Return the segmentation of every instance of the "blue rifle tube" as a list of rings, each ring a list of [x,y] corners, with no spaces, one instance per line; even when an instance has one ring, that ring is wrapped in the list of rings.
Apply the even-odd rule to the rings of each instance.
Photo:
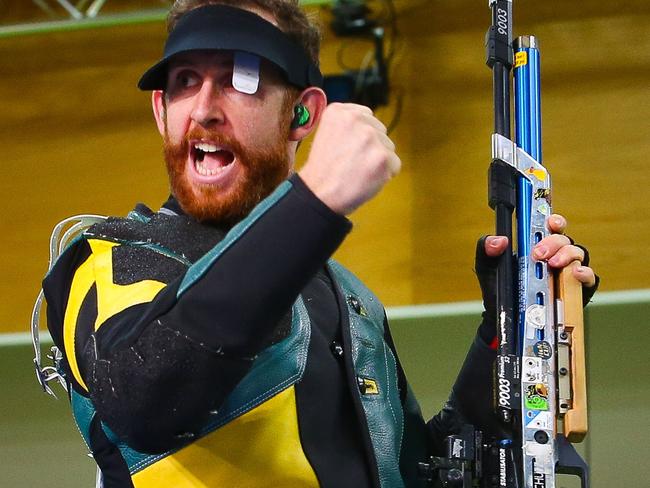
[[[515,143],[537,161],[541,163],[541,132],[540,57],[535,36],[521,36],[515,40],[514,46],[515,54],[514,77],[515,133]],[[517,252],[520,276],[526,275],[531,247],[530,237],[531,225],[532,186],[525,177],[519,176],[517,187]],[[519,311],[519,331],[523,331],[525,316],[525,304],[520,304]],[[519,296],[526,296],[525,280],[520,280]]]

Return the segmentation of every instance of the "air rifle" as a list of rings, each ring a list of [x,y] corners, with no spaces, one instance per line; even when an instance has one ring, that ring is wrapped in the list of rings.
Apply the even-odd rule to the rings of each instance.
[[[496,235],[508,236],[508,247],[500,259],[497,271],[496,317],[498,345],[494,376],[495,413],[505,434],[495,438],[469,426],[446,440],[447,450],[446,457],[434,457],[419,466],[421,475],[442,487],[520,488],[556,488],[556,474],[572,474],[580,477],[582,488],[589,488],[588,467],[570,442],[581,442],[587,433],[586,384],[581,283],[572,276],[571,269],[581,263],[575,262],[556,274],[543,262],[533,260],[531,251],[537,243],[550,234],[546,220],[551,214],[551,183],[548,171],[541,163],[540,60],[537,39],[532,36],[522,36],[512,42],[512,0],[489,0],[493,21],[486,35],[487,63],[493,72],[494,100],[494,133],[492,137],[492,160],[489,171],[489,204],[496,214]],[[515,141],[511,141],[511,82],[514,86]],[[516,234],[516,245],[513,261],[513,238]],[[513,215],[517,226],[513,232]]]

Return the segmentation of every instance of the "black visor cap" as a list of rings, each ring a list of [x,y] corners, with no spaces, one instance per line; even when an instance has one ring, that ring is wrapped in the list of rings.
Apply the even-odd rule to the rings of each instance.
[[[232,50],[246,52],[257,55],[275,64],[285,75],[288,82],[300,88],[311,86],[322,87],[323,77],[319,69],[310,59],[306,52],[279,29],[255,13],[234,7],[219,4],[201,7],[190,11],[181,17],[165,43],[163,58],[145,72],[138,83],[140,90],[165,90],[167,81],[167,72],[169,61],[177,54],[199,50]]]

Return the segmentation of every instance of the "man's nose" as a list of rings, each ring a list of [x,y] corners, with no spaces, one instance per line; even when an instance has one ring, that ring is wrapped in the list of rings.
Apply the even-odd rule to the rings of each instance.
[[[213,80],[207,79],[202,84],[200,90],[196,93],[193,107],[191,117],[197,124],[206,127],[222,123],[224,120],[224,116],[222,104],[223,95],[219,86]]]

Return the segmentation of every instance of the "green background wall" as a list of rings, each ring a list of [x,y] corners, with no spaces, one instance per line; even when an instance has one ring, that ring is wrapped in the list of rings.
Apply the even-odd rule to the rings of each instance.
[[[592,488],[643,488],[648,485],[643,468],[646,462],[650,394],[647,387],[650,302],[620,305],[598,305],[597,300],[587,311],[588,378],[589,388],[589,435],[579,448],[591,466]],[[57,401],[41,392],[33,373],[31,365],[33,354],[29,346],[0,347],[0,369],[2,381],[0,436],[0,487],[90,488],[93,484],[95,468],[71,419],[65,394]],[[438,411],[446,397],[474,333],[478,319],[476,315],[457,315],[392,321],[392,330],[403,365],[427,418]],[[571,488],[577,486],[575,478],[561,477],[560,487]]]

